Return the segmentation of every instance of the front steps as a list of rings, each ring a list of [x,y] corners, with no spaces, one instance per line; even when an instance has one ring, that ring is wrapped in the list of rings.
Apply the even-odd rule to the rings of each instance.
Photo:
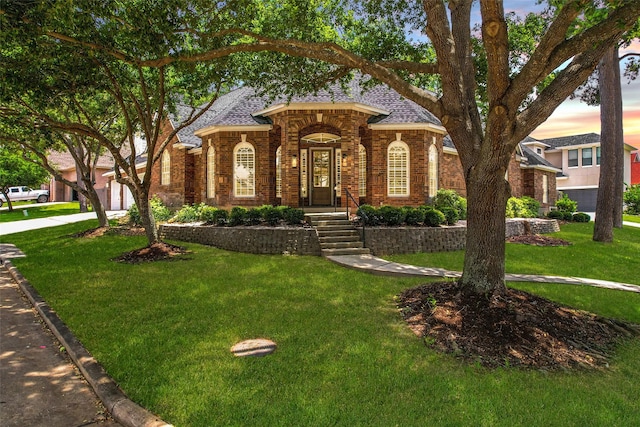
[[[316,230],[319,238],[322,256],[349,255],[357,255],[370,254],[369,248],[364,248],[358,232],[353,226],[347,218],[345,214],[315,214],[306,216],[308,221]]]

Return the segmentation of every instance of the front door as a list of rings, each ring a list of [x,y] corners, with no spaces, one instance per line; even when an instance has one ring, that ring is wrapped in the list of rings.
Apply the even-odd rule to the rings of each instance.
[[[332,205],[332,185],[331,181],[332,161],[331,162],[332,153],[332,149],[312,149],[311,170],[311,204],[317,206],[328,206]]]

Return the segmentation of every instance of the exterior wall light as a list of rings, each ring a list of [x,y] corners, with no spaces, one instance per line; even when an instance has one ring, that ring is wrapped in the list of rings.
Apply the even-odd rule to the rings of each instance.
[[[291,167],[295,169],[298,165],[298,159],[296,154],[293,154],[292,156],[291,163]]]

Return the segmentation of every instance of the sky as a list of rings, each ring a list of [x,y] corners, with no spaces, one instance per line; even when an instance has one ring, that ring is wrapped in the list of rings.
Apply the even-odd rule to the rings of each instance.
[[[530,135],[537,139],[542,139],[587,133],[600,133],[600,107],[591,107],[578,100],[567,100],[540,126]],[[630,82],[623,75],[621,84],[623,96],[623,125],[625,142],[640,149],[640,78]],[[519,14],[524,15],[529,12],[536,12],[541,10],[542,6],[536,5],[534,0],[504,0],[505,12],[514,11]],[[640,53],[640,41],[636,41],[627,49],[620,52],[620,56],[629,52]]]

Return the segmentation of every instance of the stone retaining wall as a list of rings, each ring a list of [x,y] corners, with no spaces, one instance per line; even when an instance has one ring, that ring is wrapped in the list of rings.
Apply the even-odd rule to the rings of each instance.
[[[466,236],[466,226],[451,226],[449,227],[368,227],[364,230],[365,246],[371,250],[372,254],[379,256],[386,255],[425,252],[439,252],[452,251],[464,249]],[[359,228],[360,236],[362,241],[363,233],[362,228]]]
[[[174,240],[197,243],[214,246],[226,250],[258,254],[282,254],[286,252],[291,254],[320,256],[321,252],[318,237],[315,229],[306,227],[228,227],[202,226],[190,224],[162,224],[159,231],[161,239]]]
[[[199,243],[233,251],[260,254],[280,254],[287,253],[301,255],[312,255],[319,256],[321,252],[318,237],[315,229],[306,227],[226,227],[204,226],[189,224],[162,224],[160,228],[160,235],[162,239]],[[439,252],[460,250],[465,248],[466,228],[463,221],[460,225],[447,227],[370,227],[365,230],[365,245],[376,255],[384,255],[423,252]],[[558,232],[559,228],[557,220],[533,219],[508,219],[506,226],[506,237],[524,234],[528,227],[533,234]],[[362,240],[362,228],[358,228],[360,232]]]
[[[374,255],[380,256],[384,255],[426,252],[442,252],[460,250],[465,249],[466,237],[466,227],[462,221],[459,225],[435,228],[427,227],[374,227],[365,229],[365,246],[370,249]],[[507,219],[505,237],[525,234],[528,228],[532,234],[550,233],[559,231],[559,226],[556,220],[538,219]],[[362,228],[359,228],[360,234],[362,239]]]

